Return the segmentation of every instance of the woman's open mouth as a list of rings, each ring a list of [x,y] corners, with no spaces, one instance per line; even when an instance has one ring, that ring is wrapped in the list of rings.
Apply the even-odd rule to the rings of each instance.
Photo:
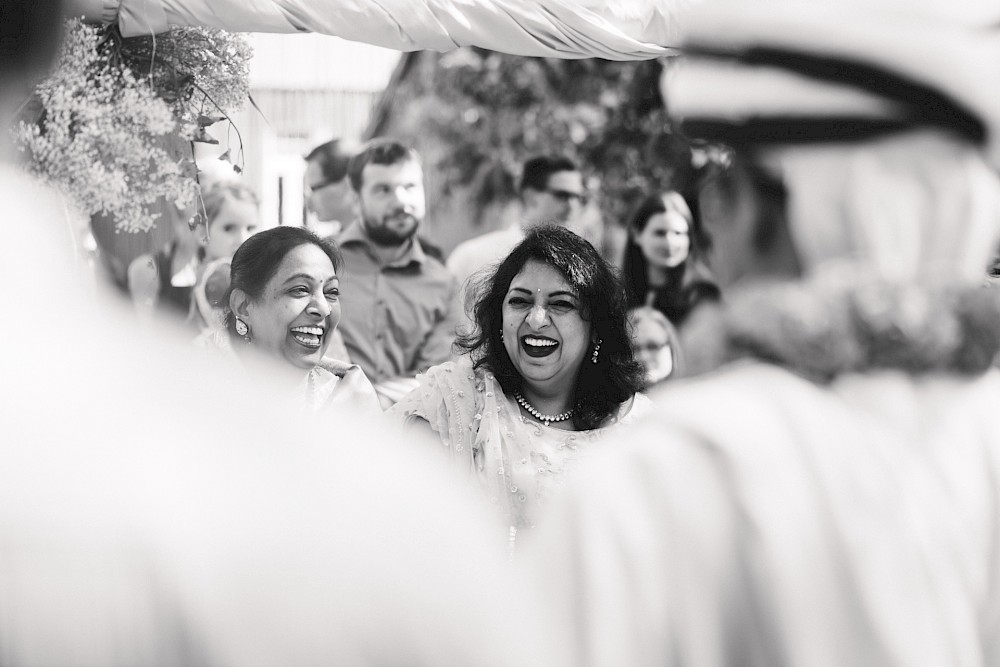
[[[323,337],[325,331],[323,327],[317,326],[300,326],[291,328],[292,336],[297,342],[306,347],[312,349],[320,349]]]
[[[542,336],[523,336],[520,340],[522,349],[529,357],[544,357],[553,353],[559,346],[558,342],[550,338]]]

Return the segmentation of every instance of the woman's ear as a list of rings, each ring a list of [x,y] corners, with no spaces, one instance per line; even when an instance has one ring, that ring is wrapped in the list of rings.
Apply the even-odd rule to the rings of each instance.
[[[251,304],[251,298],[242,290],[236,287],[231,293],[229,299],[229,305],[230,309],[235,316],[246,321],[249,316],[249,312]]]

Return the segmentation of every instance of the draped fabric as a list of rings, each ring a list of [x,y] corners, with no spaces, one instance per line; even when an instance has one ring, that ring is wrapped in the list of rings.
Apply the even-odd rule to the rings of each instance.
[[[1000,6],[994,3],[964,0],[911,9],[901,8],[895,0],[881,0],[861,5],[845,0],[818,4],[802,0],[779,0],[767,3],[719,0],[701,5],[679,17],[684,39],[674,44],[693,55],[664,75],[663,88],[669,111],[694,136],[719,139],[728,144],[774,144],[859,139],[896,128],[911,127],[943,128],[982,148],[994,165],[1000,164],[1000,101],[991,93],[1000,83]]]
[[[648,59],[671,54],[675,36],[673,12],[693,0],[520,0],[73,0],[74,12],[105,22],[117,20],[125,36],[164,31],[171,26],[207,26],[247,32],[317,32],[403,51],[428,50],[446,51],[463,46],[475,46],[517,55],[571,58],[597,57],[612,60]]]

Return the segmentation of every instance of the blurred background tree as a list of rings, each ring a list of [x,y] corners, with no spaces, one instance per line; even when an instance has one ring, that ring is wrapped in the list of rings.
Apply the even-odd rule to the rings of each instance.
[[[669,129],[659,89],[662,64],[657,61],[627,62],[525,58],[466,47],[449,53],[417,52],[403,55],[366,131],[366,138],[389,135],[411,141],[424,156],[429,209],[428,231],[447,251],[460,241],[509,223],[521,163],[531,156],[550,153],[565,154],[580,164],[597,200],[592,216],[603,223],[599,245],[614,262],[630,212],[642,196],[668,187],[690,189],[697,175],[689,142]]]

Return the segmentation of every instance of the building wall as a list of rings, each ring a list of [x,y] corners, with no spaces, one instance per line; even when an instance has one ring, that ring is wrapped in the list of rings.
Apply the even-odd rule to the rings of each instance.
[[[251,38],[255,53],[251,69],[251,94],[259,110],[249,105],[234,119],[242,135],[245,156],[244,177],[260,195],[262,216],[265,226],[281,224],[302,225],[303,219],[302,180],[305,166],[302,158],[313,147],[332,138],[360,141],[378,96],[385,87],[400,55],[395,51],[321,35],[308,34],[274,35],[254,34]],[[239,147],[232,148],[235,137],[228,133],[230,152],[235,155]]]

